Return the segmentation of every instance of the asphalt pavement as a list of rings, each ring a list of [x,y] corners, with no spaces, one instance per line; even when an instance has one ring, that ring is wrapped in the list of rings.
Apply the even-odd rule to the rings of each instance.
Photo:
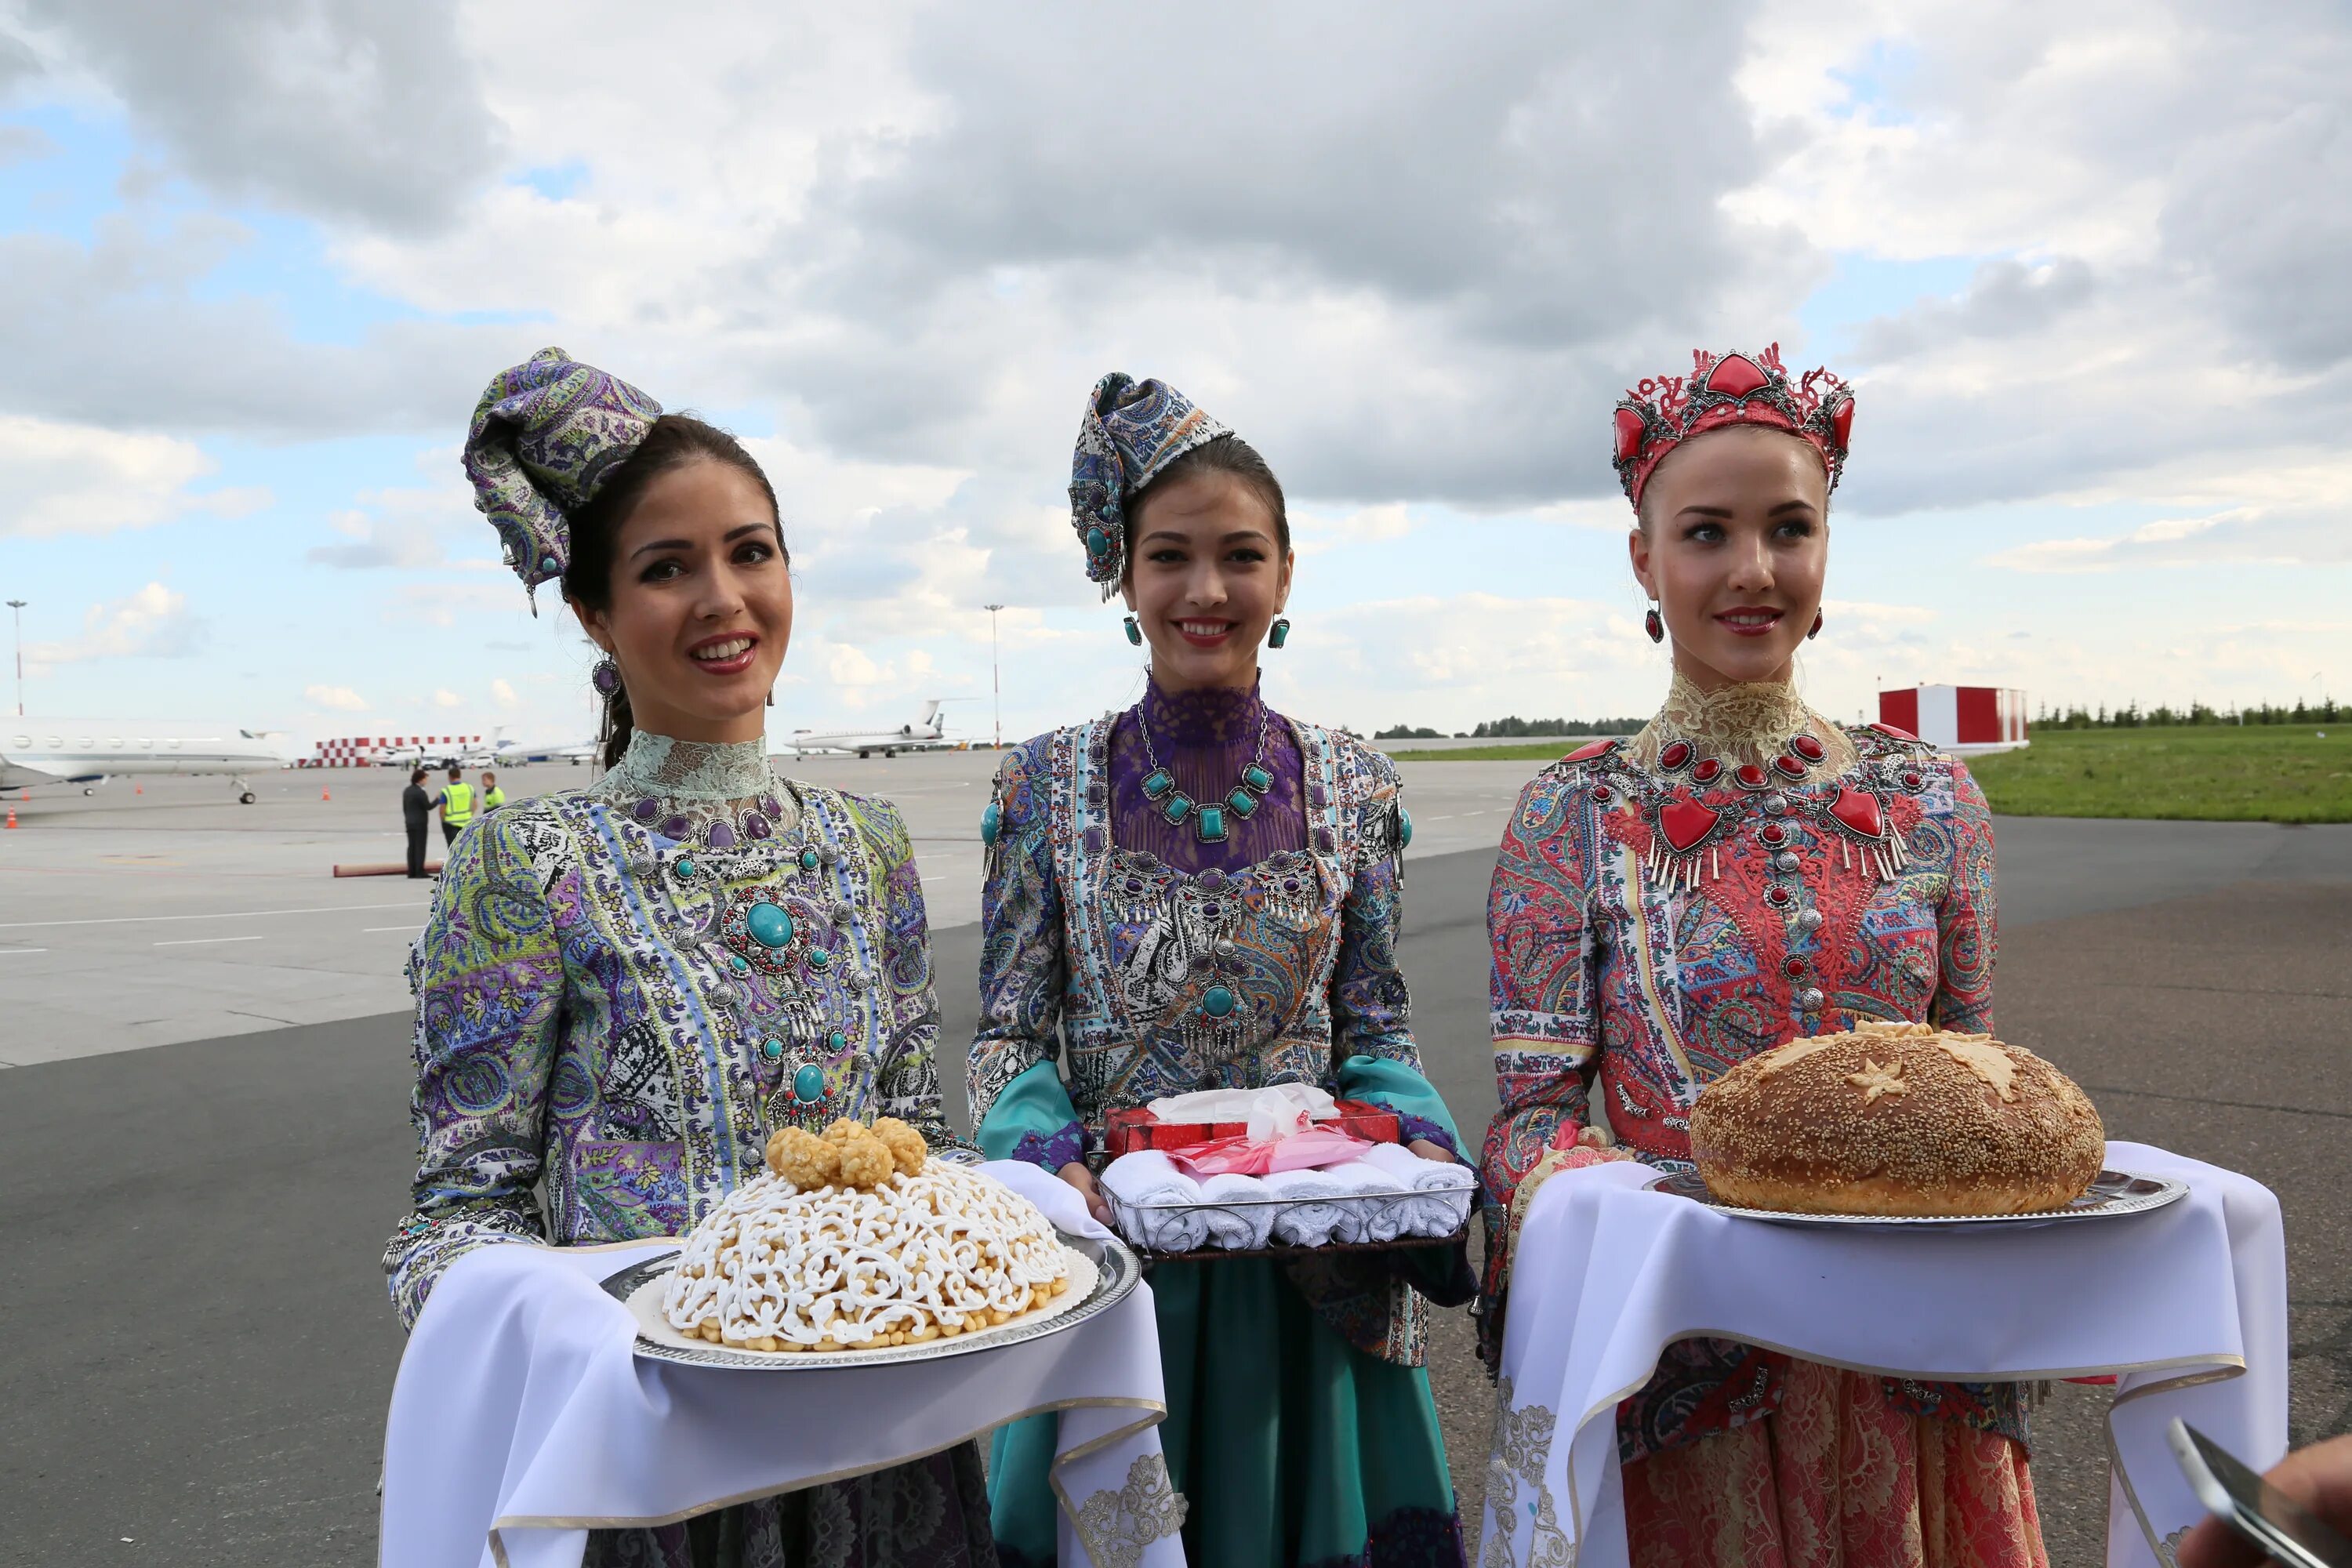
[[[404,1015],[383,1015],[40,1063],[0,1073],[0,1563],[296,1565],[371,1560],[382,1421],[402,1345],[375,1258],[403,1207],[414,1150],[405,1117],[409,1067]],[[2147,1141],[2252,1173],[2279,1193],[2288,1219],[2294,1440],[2352,1430],[2352,1224],[2342,1203],[2352,1110],[2352,989],[2344,958],[2352,925],[2352,829],[2003,820],[1999,1021],[2003,1036],[2056,1060],[2092,1092],[2114,1137]],[[1466,1129],[1482,1126],[1495,1101],[1486,1055],[1484,901],[1490,850],[1417,856],[1408,871],[1405,962],[1428,1068]],[[2034,1468],[2054,1563],[2098,1563],[2106,1496],[2098,1391],[2066,1387],[2039,1414]],[[1431,1366],[1465,1512],[1475,1518],[1492,1406],[1461,1313],[1442,1314]],[[966,924],[936,934],[949,1041],[969,1038],[978,931]],[[961,1104],[961,1055],[946,1051],[952,1104]],[[1493,817],[1465,826],[1492,840]]]

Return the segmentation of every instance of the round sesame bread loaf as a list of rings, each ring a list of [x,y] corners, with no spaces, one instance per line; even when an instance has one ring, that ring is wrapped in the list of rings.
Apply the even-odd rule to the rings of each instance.
[[[1800,1038],[1739,1064],[1704,1089],[1690,1116],[1691,1144],[1699,1173],[1716,1201],[1738,1206],[1787,1212],[1891,1215],[1975,1215],[2033,1213],[2062,1208],[2084,1192],[2102,1168],[2105,1141],[2100,1116],[2078,1087],[2046,1060],[1983,1035],[1949,1034],[1917,1024],[1868,1022],[1847,1033]]]

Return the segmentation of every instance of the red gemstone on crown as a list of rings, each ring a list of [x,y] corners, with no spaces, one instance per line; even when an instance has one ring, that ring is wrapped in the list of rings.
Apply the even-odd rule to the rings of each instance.
[[[1916,742],[1918,737],[1910,731],[1882,722],[1874,722],[1869,727],[1881,733],[1900,741],[1908,742]]]
[[[1734,398],[1744,397],[1768,384],[1768,378],[1763,371],[1745,355],[1735,353],[1727,356],[1716,364],[1707,375],[1706,385],[1710,391]]]
[[[1678,770],[1690,760],[1693,749],[1687,742],[1676,741],[1666,745],[1660,752],[1659,759],[1661,765],[1669,770]]]
[[[1570,763],[1580,763],[1600,755],[1610,749],[1613,742],[1606,739],[1589,742],[1568,754],[1563,761]]]
[[[1644,423],[1640,415],[1632,409],[1621,408],[1615,412],[1615,458],[1621,462],[1630,460],[1640,453],[1644,433]]]
[[[1742,763],[1734,771],[1735,781],[1746,789],[1759,790],[1765,788],[1769,781],[1765,769],[1754,763]]]
[[[1809,763],[1818,763],[1823,760],[1826,754],[1826,749],[1821,742],[1811,734],[1799,734],[1790,742],[1791,749]]]
[[[1774,768],[1790,779],[1801,778],[1806,771],[1806,762],[1796,756],[1785,753],[1774,759]]]
[[[1695,782],[1704,784],[1713,782],[1722,773],[1722,764],[1718,759],[1708,758],[1700,761],[1693,771],[1692,776]]]
[[[1705,841],[1721,821],[1718,812],[1697,803],[1685,800],[1668,802],[1661,810],[1659,816],[1659,831],[1671,848],[1677,852],[1687,852]]]
[[[1864,837],[1876,838],[1883,835],[1885,828],[1884,816],[1877,798],[1869,793],[1844,787],[1830,806],[1831,814],[1842,824]]]
[[[1777,847],[1783,843],[1786,837],[1786,832],[1780,824],[1775,822],[1767,822],[1759,831],[1759,837],[1766,845]]]
[[[1832,417],[1832,426],[1835,443],[1840,449],[1850,447],[1850,433],[1855,404],[1849,397],[1838,408]]]

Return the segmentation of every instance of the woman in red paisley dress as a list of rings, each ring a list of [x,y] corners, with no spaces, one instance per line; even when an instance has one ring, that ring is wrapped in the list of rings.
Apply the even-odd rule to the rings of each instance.
[[[1493,1025],[1501,1108],[1484,1145],[1490,1241],[1481,1340],[1491,1368],[1498,1363],[1517,1226],[1537,1185],[1554,1171],[1612,1157],[1688,1169],[1687,1114],[1701,1088],[1741,1060],[1795,1038],[1883,1018],[1988,1032],[1995,943],[1992,833],[1983,796],[1963,765],[1900,731],[1835,724],[1809,709],[1793,683],[1799,647],[1822,632],[1831,497],[1845,458],[1854,400],[1827,372],[1789,375],[1775,347],[1760,354],[1696,355],[1691,375],[1647,379],[1617,406],[1614,458],[1637,519],[1628,539],[1633,572],[1650,600],[1648,636],[1671,645],[1672,678],[1662,709],[1637,736],[1581,746],[1526,786],[1502,844],[1489,900]],[[1618,1415],[1628,1538],[1636,1565],[2042,1568],[2046,1563],[2027,1461],[2024,1390],[2017,1384],[1925,1384],[1843,1372],[1738,1342],[1681,1341]]]

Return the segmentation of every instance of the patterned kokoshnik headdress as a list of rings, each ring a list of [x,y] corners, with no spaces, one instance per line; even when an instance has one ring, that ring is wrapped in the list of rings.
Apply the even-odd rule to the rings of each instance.
[[[1825,369],[1815,368],[1792,384],[1775,342],[1759,354],[1731,353],[1720,357],[1696,350],[1691,375],[1645,378],[1617,404],[1614,415],[1613,462],[1630,501],[1638,512],[1643,489],[1661,460],[1679,445],[1701,434],[1739,423],[1786,431],[1811,443],[1822,457],[1832,492],[1836,488],[1847,453],[1855,399],[1844,383]]]
[[[1108,599],[1124,575],[1127,502],[1182,454],[1231,431],[1173,388],[1155,379],[1138,383],[1123,373],[1111,373],[1098,381],[1089,396],[1075,450],[1069,490],[1073,526],[1087,552],[1087,574]]]
[[[564,573],[571,560],[569,515],[592,500],[612,470],[635,452],[663,412],[660,405],[639,389],[600,369],[572,360],[562,349],[550,347],[494,376],[477,405],[463,453],[464,467],[476,492],[476,504],[499,533],[508,563],[535,598],[536,586]]]

